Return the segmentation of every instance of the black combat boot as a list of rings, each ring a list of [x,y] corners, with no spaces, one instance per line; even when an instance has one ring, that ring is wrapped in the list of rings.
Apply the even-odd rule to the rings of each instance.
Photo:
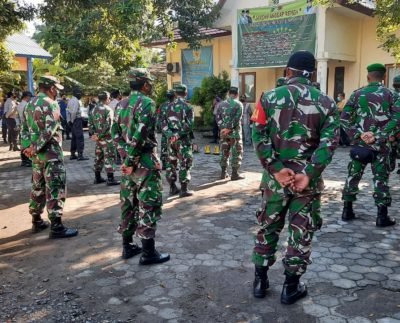
[[[263,298],[266,296],[266,292],[269,287],[269,282],[267,274],[268,268],[268,267],[263,266],[255,265],[255,278],[253,284],[253,293],[254,297],[259,298]]]
[[[172,183],[171,185],[170,183],[170,187],[169,196],[173,196],[179,194],[180,192],[179,188],[177,187],[175,183]]]
[[[384,227],[391,226],[396,224],[396,220],[395,219],[388,216],[388,211],[387,206],[378,206],[378,210],[376,222],[376,226],[379,227]]]
[[[76,153],[71,153],[70,158],[70,160],[76,160],[78,157],[77,158]]]
[[[348,221],[352,220],[356,218],[353,209],[353,202],[349,201],[345,201],[342,213],[342,220],[344,221]]]
[[[189,190],[188,189],[188,183],[181,183],[181,190],[179,195],[181,198],[184,197],[188,197],[193,195],[194,193],[193,191]]]
[[[32,215],[32,233],[37,233],[42,231],[48,228],[49,226],[49,222],[42,219],[40,214],[34,214],[36,215]]]
[[[99,171],[95,171],[95,177],[94,184],[100,184],[106,182],[106,180],[101,176],[101,172]]]
[[[142,239],[142,255],[139,262],[140,265],[144,265],[157,264],[165,262],[170,260],[170,255],[168,254],[160,254],[155,248],[155,243],[154,239]]]
[[[306,285],[302,282],[298,281],[300,280],[300,276],[296,275],[291,276],[286,274],[286,278],[283,287],[281,295],[281,303],[289,305],[294,303],[298,300],[306,296],[307,294],[307,289]]]
[[[226,167],[222,167],[221,170],[221,174],[220,178],[221,180],[229,178],[229,175],[228,175]]]
[[[124,259],[128,259],[134,257],[134,256],[139,254],[142,252],[142,248],[141,248],[136,244],[133,243],[133,238],[131,237],[123,237],[123,243],[122,258]]]
[[[88,157],[84,157],[83,154],[84,153],[78,153],[78,158],[77,159],[78,161],[82,161],[89,160],[89,158]]]
[[[120,181],[115,180],[114,175],[113,173],[107,173],[107,181],[106,185],[108,186],[112,186],[119,185],[120,183]]]
[[[239,176],[239,172],[238,168],[232,168],[232,173],[231,180],[234,181],[238,180],[245,179],[245,177],[240,175]]]
[[[61,217],[56,217],[55,219],[51,221],[51,229],[49,234],[49,238],[52,239],[66,238],[73,237],[78,235],[78,230],[74,228],[68,228],[63,225],[61,219]]]

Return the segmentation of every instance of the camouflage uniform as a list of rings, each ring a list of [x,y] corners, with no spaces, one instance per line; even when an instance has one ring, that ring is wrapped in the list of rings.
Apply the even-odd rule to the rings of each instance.
[[[159,110],[159,112],[157,118],[157,131],[162,134],[161,135],[161,136],[160,158],[163,165],[165,167],[168,161],[168,141],[166,135],[162,130],[162,119],[165,118],[166,113],[168,106],[170,102],[168,101],[160,105]]]
[[[243,147],[241,123],[243,112],[243,106],[241,102],[233,98],[229,98],[219,104],[217,114],[217,123],[220,130],[225,129],[230,129],[232,130],[228,135],[224,136],[220,133],[220,146],[221,154],[220,165],[223,169],[228,167],[230,154],[232,159],[232,169],[238,169],[240,168],[243,155]]]
[[[124,175],[121,180],[121,189],[120,193],[121,205],[121,223],[118,231],[125,237],[130,237],[134,234],[143,239],[155,238],[156,224],[161,217],[162,209],[162,185],[160,167],[160,162],[155,151],[157,144],[155,136],[156,113],[154,102],[148,97],[137,91],[132,91],[130,96],[119,103],[116,110],[116,114],[112,128],[112,135],[122,160],[126,166],[133,166],[135,171],[130,175]],[[138,158],[138,162],[134,161]]]
[[[66,196],[66,172],[64,164],[63,151],[61,146],[62,140],[62,129],[60,119],[60,109],[57,102],[53,100],[43,93],[39,93],[37,97],[33,98],[27,106],[25,110],[25,119],[22,125],[21,134],[22,147],[25,149],[33,145],[36,152],[31,159],[32,161],[32,186],[29,204],[29,212],[34,217],[40,215],[46,204],[49,218],[52,222],[58,217],[62,217],[64,204]]]
[[[94,168],[96,172],[102,172],[103,166],[108,174],[114,173],[115,164],[114,166],[115,156],[115,149],[111,134],[111,129],[112,123],[114,116],[112,109],[108,106],[103,103],[99,103],[92,111],[89,115],[89,130],[92,134],[98,136],[98,140],[96,141],[95,152],[95,159]]]
[[[262,108],[258,108],[252,118],[256,122],[253,128],[253,140],[257,155],[264,169],[262,186],[263,190],[263,199],[262,208],[256,213],[260,228],[257,233],[252,259],[256,266],[271,266],[276,260],[275,254],[277,250],[279,235],[284,226],[286,215],[289,211],[289,239],[285,257],[283,261],[286,275],[302,275],[310,263],[311,243],[314,232],[322,226],[322,219],[320,215],[320,198],[323,187],[321,174],[325,167],[330,163],[338,141],[338,133],[339,121],[336,106],[333,100],[312,86],[308,78],[296,77],[288,80],[286,84],[264,94],[261,100]],[[272,175],[284,168],[292,169],[296,173],[306,174],[310,179],[309,187],[301,193],[294,193],[288,188],[282,188]],[[260,114],[266,117],[260,118]]]
[[[367,86],[353,92],[346,104],[341,115],[341,123],[349,138],[352,138],[352,145],[363,147],[368,147],[376,152],[376,158],[371,164],[373,176],[375,205],[380,206],[391,206],[391,198],[388,185],[390,170],[390,157],[392,145],[387,138],[397,135],[398,129],[396,125],[398,117],[399,108],[394,109],[394,97],[391,91],[378,82],[371,82]],[[343,192],[342,199],[347,202],[354,202],[359,191],[358,186],[367,164],[352,159],[348,166],[348,175]],[[375,143],[370,145],[366,144],[360,137],[364,132],[372,131],[376,139]]]
[[[168,160],[166,170],[166,177],[170,185],[177,181],[177,168],[179,168],[179,183],[189,183],[191,179],[190,171],[193,163],[192,141],[191,137],[194,119],[193,108],[188,104],[184,98],[178,97],[175,101],[167,106],[165,114],[162,119],[162,131],[168,141]],[[178,138],[174,143],[170,143],[169,139],[174,136]]]

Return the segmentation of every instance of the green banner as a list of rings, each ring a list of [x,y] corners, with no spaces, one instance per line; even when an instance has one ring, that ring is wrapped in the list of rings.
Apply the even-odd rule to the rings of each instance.
[[[307,50],[313,53],[315,52],[316,35],[316,19],[315,8],[311,6],[312,2],[309,0],[301,0],[285,4],[273,6],[241,10],[238,11],[238,68],[285,66],[291,54],[296,51],[301,50]]]

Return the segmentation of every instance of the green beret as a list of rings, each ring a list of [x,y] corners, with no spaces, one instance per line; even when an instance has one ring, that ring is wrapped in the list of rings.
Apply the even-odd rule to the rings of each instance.
[[[393,84],[396,85],[400,85],[400,75],[398,75],[394,77],[393,80]]]
[[[381,72],[386,72],[386,67],[382,64],[378,63],[374,63],[367,66],[367,71],[370,72],[376,72],[374,71]]]
[[[279,87],[285,85],[286,79],[285,77],[281,77],[277,79],[276,83],[276,87]]]
[[[231,86],[229,90],[230,93],[238,94],[239,90],[238,91],[238,87]]]
[[[128,73],[128,80],[134,82],[139,82],[147,80],[154,81],[154,78],[153,78],[148,70],[144,68],[132,68]]]
[[[187,86],[184,84],[178,84],[180,85],[175,85],[174,90],[176,92],[187,92]]]
[[[60,82],[56,77],[49,75],[44,75],[39,78],[38,84],[41,85],[49,86],[53,85],[60,90],[63,90],[64,88],[60,83]]]

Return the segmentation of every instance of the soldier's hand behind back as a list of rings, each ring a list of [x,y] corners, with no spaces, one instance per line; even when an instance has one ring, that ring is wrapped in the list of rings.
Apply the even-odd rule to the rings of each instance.
[[[296,192],[301,192],[305,190],[308,187],[310,180],[308,176],[304,174],[296,174],[294,177],[294,181],[291,185],[291,189]]]
[[[294,182],[294,178],[295,174],[294,171],[288,168],[283,168],[278,172],[274,174],[275,179],[277,180],[282,187],[285,187],[290,185]]]

